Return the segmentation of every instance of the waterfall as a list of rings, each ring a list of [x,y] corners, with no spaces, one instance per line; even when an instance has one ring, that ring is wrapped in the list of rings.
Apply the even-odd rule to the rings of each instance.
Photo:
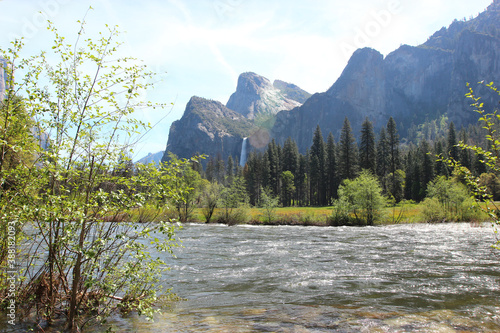
[[[241,153],[240,156],[240,166],[242,166],[242,167],[246,164],[247,154],[247,137],[244,137],[242,143]]]

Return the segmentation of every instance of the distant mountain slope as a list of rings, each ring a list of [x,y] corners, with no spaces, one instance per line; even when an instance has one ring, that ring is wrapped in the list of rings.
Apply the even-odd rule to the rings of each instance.
[[[329,90],[323,93],[313,95],[299,107],[287,112],[279,112],[270,135],[282,144],[289,136],[296,140],[302,153],[311,145],[314,130],[319,123],[325,136],[331,131],[338,138],[344,117],[348,117],[355,133],[359,133],[361,123],[366,116],[373,122],[376,129],[386,124],[390,116],[394,117],[398,125],[398,130],[404,135],[411,126],[445,114],[458,126],[477,121],[477,115],[470,111],[469,102],[464,96],[467,91],[465,83],[470,82],[476,88],[475,83],[482,80],[500,82],[500,1],[496,0],[486,11],[471,21],[452,23],[448,29],[444,28],[436,33],[424,44],[416,47],[404,45],[384,58],[378,51],[367,48],[357,50],[352,56],[342,74]],[[486,99],[486,103],[494,103]]]
[[[159,151],[161,152],[153,153],[148,153],[148,155],[143,157],[136,162],[136,164],[142,163],[140,164],[148,164],[153,163],[157,165],[160,163],[164,154],[164,151]]]
[[[280,80],[276,80],[272,83],[275,88],[280,90],[283,95],[287,98],[298,102],[302,104],[303,103],[310,97],[311,97],[311,94],[304,90],[294,84],[288,83]]]

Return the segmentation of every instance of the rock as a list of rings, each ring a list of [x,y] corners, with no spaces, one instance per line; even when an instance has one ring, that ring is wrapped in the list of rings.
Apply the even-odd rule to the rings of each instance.
[[[172,124],[164,160],[170,150],[180,157],[190,157],[196,152],[208,154],[213,156],[219,154],[225,159],[230,155],[239,159],[243,137],[249,137],[249,142],[254,149],[263,149],[273,137],[281,146],[288,137],[295,140],[302,154],[311,146],[314,131],[319,123],[325,138],[331,131],[338,140],[345,116],[349,118],[354,135],[359,135],[362,122],[367,116],[372,122],[376,132],[385,125],[391,116],[395,119],[400,137],[405,138],[412,127],[445,115],[454,122],[456,128],[477,122],[477,115],[470,106],[471,101],[465,97],[468,81],[488,111],[498,104],[498,96],[494,96],[477,81],[500,82],[500,0],[494,0],[487,10],[470,21],[455,21],[447,28],[442,28],[431,36],[426,43],[415,47],[403,45],[384,58],[378,51],[368,48],[358,49],[352,56],[338,80],[325,92],[311,95],[292,84],[277,80],[273,84],[266,78],[251,72],[241,74],[238,81],[236,92],[232,94],[226,106],[218,102],[205,100],[195,96],[191,99],[182,118]]]
[[[226,105],[229,109],[233,110],[250,119],[254,119],[259,114],[275,114],[280,111],[285,110],[287,111],[302,104],[297,101],[286,97],[280,88],[275,88],[268,79],[254,73],[248,72],[240,75],[238,81],[236,92],[231,95]],[[289,87],[286,94],[299,94],[299,88],[295,86],[297,88]],[[277,83],[286,91],[287,86]]]
[[[253,118],[258,114],[273,115],[281,110],[288,110],[301,104],[294,99],[305,99],[309,94],[295,85],[280,81],[276,81],[277,88],[272,85],[269,80],[254,73],[244,73],[239,76],[237,91],[229,99],[228,106],[224,106],[220,102],[208,100],[198,97],[192,97],[187,106],[182,118],[171,125],[167,147],[162,159],[165,162],[168,158],[168,153],[172,152],[181,158],[189,158],[196,154],[206,154],[213,157],[219,156],[225,160],[230,156],[235,160],[240,158],[243,137],[249,137],[250,144],[255,148],[261,148],[266,146],[270,138],[268,130],[271,126],[261,127],[268,117],[261,119],[259,126],[254,125]]]

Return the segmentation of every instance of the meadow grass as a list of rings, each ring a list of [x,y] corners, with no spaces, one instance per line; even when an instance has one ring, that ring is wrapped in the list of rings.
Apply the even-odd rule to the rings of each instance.
[[[275,225],[305,225],[326,226],[330,225],[330,218],[335,210],[331,205],[324,207],[277,207],[273,212],[271,223],[267,221],[268,217],[265,209],[254,207],[245,207],[245,221],[239,221],[245,224],[264,225],[268,224]],[[402,202],[394,206],[390,206],[386,207],[380,211],[380,216],[375,225],[382,225],[404,223],[423,223],[427,222],[422,212],[424,207],[422,203],[406,202]],[[139,222],[143,222],[147,220],[160,221],[177,220],[177,210],[164,208],[158,209],[151,206],[146,206],[129,211],[125,218],[130,221]],[[205,222],[201,208],[195,208],[192,215],[190,222],[199,223]],[[491,219],[485,213],[479,212],[473,222],[488,221]],[[215,216],[222,212],[222,208],[217,208],[214,213]],[[481,204],[483,208],[486,204]],[[495,208],[492,204],[491,208]]]

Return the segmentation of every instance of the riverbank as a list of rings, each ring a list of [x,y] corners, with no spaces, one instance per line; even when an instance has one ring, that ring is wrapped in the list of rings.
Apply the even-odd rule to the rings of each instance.
[[[278,207],[270,211],[263,208],[251,207],[240,207],[232,210],[232,214],[236,216],[230,224],[273,225],[293,225],[316,226],[327,226],[332,225],[332,217],[334,213],[334,206],[328,206],[326,207]],[[490,220],[487,214],[483,212],[477,207],[471,207],[474,211],[466,220],[451,216],[447,218],[430,220],[424,203],[403,202],[391,207],[386,207],[379,212],[379,216],[375,224],[377,225],[419,223],[438,222],[473,222],[486,221]],[[177,209],[169,208],[142,207],[126,213],[122,218],[136,222],[152,221],[157,220],[179,220]],[[188,221],[198,223],[206,223],[202,208],[194,208],[191,212]],[[224,214],[224,209],[220,208],[216,208],[209,223],[225,223],[222,217]]]

